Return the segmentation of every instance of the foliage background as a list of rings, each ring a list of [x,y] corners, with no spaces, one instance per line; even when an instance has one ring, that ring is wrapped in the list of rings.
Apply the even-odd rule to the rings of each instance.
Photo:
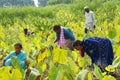
[[[88,67],[91,63],[89,58],[87,55],[83,58],[79,55],[77,51],[70,51],[66,48],[61,49],[57,47],[57,45],[53,43],[55,38],[55,34],[52,29],[53,25],[55,24],[59,24],[63,26],[69,27],[74,33],[77,39],[81,40],[86,37],[96,36],[105,37],[109,38],[112,42],[114,50],[115,56],[115,57],[120,56],[120,17],[120,5],[119,7],[120,1],[118,0],[94,0],[90,1],[86,0],[76,0],[68,3],[72,3],[70,4],[66,4],[65,0],[62,0],[60,3],[59,0],[53,1],[54,0],[49,0],[48,6],[44,7],[36,7],[28,6],[20,7],[12,6],[4,8],[0,8],[0,55],[1,59],[8,54],[9,54],[10,51],[14,50],[13,46],[15,42],[20,42],[22,43],[27,55],[30,56],[36,51],[35,47],[37,47],[37,58],[33,57],[33,61],[30,65],[36,67],[39,71],[41,75],[41,79],[44,80],[74,80],[79,72],[82,70],[87,69]],[[84,24],[85,20],[84,13],[84,8],[86,5],[89,6],[92,11],[94,11],[97,25],[96,24],[96,28],[93,33],[84,34]],[[36,32],[34,33],[36,34],[25,37],[23,32],[24,28],[28,28],[30,30]],[[43,48],[46,46],[50,46],[49,48],[44,51],[46,52],[42,52],[39,50]],[[90,70],[89,77],[90,77],[92,73]],[[120,74],[119,71],[115,73]],[[50,49],[52,45],[53,49]],[[4,75],[6,72],[5,70]],[[24,73],[21,72],[23,75]],[[56,5],[53,4],[58,4]]]

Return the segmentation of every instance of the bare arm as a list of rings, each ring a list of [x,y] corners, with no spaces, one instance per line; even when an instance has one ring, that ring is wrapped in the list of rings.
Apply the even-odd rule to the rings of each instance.
[[[56,43],[58,40],[57,39],[53,42]]]
[[[3,59],[2,62],[2,66],[5,66],[5,59]]]

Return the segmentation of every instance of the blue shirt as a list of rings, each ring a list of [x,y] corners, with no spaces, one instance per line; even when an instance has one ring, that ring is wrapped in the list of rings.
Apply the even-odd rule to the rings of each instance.
[[[82,45],[85,51],[90,57],[92,59],[92,63],[98,63],[96,62],[100,61],[104,64],[108,65],[112,64],[112,61],[114,57],[112,45],[110,40],[106,38],[93,37],[91,38],[85,38],[82,43]]]
[[[26,66],[25,62],[26,58],[26,55],[24,51],[20,51],[20,53],[16,55],[16,52],[14,51],[12,52],[5,57],[5,61],[10,60],[12,56],[13,56],[17,57],[20,61],[20,64],[22,68],[25,68]]]
[[[65,28],[63,29],[64,33],[64,37],[66,40],[69,39],[72,41],[76,40],[75,39],[73,32],[68,28],[63,27]],[[60,33],[56,33],[56,39],[59,40],[60,38]]]
[[[11,58],[13,56],[17,56],[17,57],[20,61],[24,61],[26,59],[26,55],[24,51],[20,51],[20,53],[16,55],[16,52],[14,51],[12,52],[4,58],[6,59],[4,60],[7,60]]]

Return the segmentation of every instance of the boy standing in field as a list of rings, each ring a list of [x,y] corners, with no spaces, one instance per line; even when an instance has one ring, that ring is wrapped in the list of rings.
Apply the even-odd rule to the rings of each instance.
[[[95,21],[94,12],[92,11],[90,11],[89,7],[85,6],[87,7],[84,7],[85,13],[86,22],[85,23],[85,33],[87,33],[89,31],[93,30],[96,26],[95,25]]]

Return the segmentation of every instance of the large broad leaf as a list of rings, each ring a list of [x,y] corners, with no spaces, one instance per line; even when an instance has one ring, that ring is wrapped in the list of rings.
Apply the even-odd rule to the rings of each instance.
[[[91,73],[89,71],[88,76],[88,80],[93,80],[93,77]]]
[[[21,73],[19,69],[13,69],[11,74],[12,76],[11,75],[11,80],[22,80],[22,78],[23,78]]]
[[[40,62],[44,60],[49,54],[50,53],[49,50],[46,49],[44,52],[39,54],[38,58],[38,62]]]
[[[68,61],[67,57],[68,59],[67,54],[67,50],[62,49],[58,48],[56,48],[55,50],[54,48],[53,55],[53,61],[56,62],[57,62],[61,64],[66,64]]]
[[[116,80],[113,76],[109,75],[110,76],[103,76],[105,77],[101,80]]]
[[[75,80],[85,80],[86,77],[88,72],[87,70],[83,70],[79,72]]]
[[[116,53],[115,55],[117,56],[120,56],[120,46],[116,46],[115,54]]]
[[[96,77],[100,80],[102,80],[102,78],[103,78],[101,69],[96,65],[94,63],[94,69],[95,67],[94,72]]]
[[[119,56],[116,58],[115,59],[112,64],[111,67],[111,68],[115,68],[118,67],[119,63],[120,65],[120,56]]]
[[[11,59],[12,60],[12,64],[14,68],[19,70],[18,70],[16,70],[18,72],[18,70],[21,72],[19,74],[21,73],[22,74],[22,78],[24,78],[25,75],[25,70],[20,66],[20,60],[17,57],[13,56]],[[15,71],[15,70],[14,70]]]
[[[17,57],[13,56],[11,58],[13,67],[19,69],[21,69],[20,65],[20,61]]]
[[[57,80],[58,77],[60,72],[60,67],[53,66],[50,70],[49,73],[48,78],[49,76],[49,80]]]
[[[4,67],[0,68],[0,73],[3,73],[1,74],[0,75],[0,80],[22,80],[22,75],[19,69],[14,69],[10,66],[6,66],[8,67]]]
[[[1,68],[0,69],[0,74],[1,72],[0,76],[0,80],[10,80],[11,76],[10,72],[12,68],[11,66],[6,66]]]
[[[75,50],[73,51],[70,50],[68,51],[68,55],[72,60],[76,61],[77,60],[79,56],[77,55],[79,55],[77,50],[76,52]]]
[[[63,64],[62,66],[61,64],[61,66],[64,71],[64,73],[68,74],[67,75],[67,78],[70,80],[74,80],[75,76],[75,74],[73,70],[68,66]]]
[[[74,72],[69,66],[62,64],[63,65],[59,65],[58,67],[53,66],[50,70],[49,75],[49,79],[52,80],[75,80],[75,73]]]
[[[115,72],[115,69],[110,66],[112,65],[108,65],[105,69],[110,72]]]

